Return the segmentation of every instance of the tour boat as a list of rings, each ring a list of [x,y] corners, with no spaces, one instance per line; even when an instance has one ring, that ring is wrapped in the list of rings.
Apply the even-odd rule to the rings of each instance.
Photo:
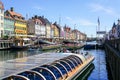
[[[77,80],[75,79],[79,77],[77,76],[79,76],[90,66],[95,58],[93,55],[87,52],[78,54],[72,53],[63,53],[43,54],[47,56],[46,57],[50,59],[49,61],[46,60],[47,63],[42,64],[44,65],[38,65],[40,66],[33,67],[27,70],[26,68],[24,71],[20,71],[19,74],[17,71],[16,75],[14,72],[14,74],[7,77],[2,80]],[[41,62],[43,62],[45,60],[45,56],[42,56],[42,58]],[[57,56],[56,57],[54,62],[53,60],[55,59],[50,57],[52,56],[53,57]],[[51,61],[50,63],[51,59],[53,59],[52,62]],[[39,57],[38,55],[36,58]],[[41,53],[40,57],[42,55]],[[61,57],[62,55],[62,59]]]

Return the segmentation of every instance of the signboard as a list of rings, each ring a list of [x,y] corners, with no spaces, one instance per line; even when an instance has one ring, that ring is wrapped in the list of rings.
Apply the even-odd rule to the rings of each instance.
[[[106,31],[97,31],[97,34],[106,34]]]

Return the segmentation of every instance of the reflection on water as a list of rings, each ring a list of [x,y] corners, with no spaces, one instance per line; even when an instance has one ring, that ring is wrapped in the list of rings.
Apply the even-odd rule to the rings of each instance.
[[[84,52],[85,51],[86,52],[87,51],[94,55],[95,59],[93,62],[93,63],[95,67],[93,70],[92,69],[90,75],[84,76],[83,78],[83,76],[78,78],[77,80],[109,80],[108,77],[106,66],[105,53],[105,51],[103,50],[86,50],[86,51],[82,49],[81,48],[80,52]]]
[[[25,57],[33,55],[40,54],[42,52],[40,51],[16,51],[6,50],[4,51],[0,51],[0,61],[4,61],[13,59]]]
[[[81,75],[76,79],[79,80],[87,80],[88,79],[88,75],[89,77],[91,73],[95,67],[94,64],[91,64]]]
[[[93,62],[95,66],[95,68],[92,72],[88,78],[88,80],[108,80],[108,78],[106,66],[105,53],[105,51],[101,50],[90,50],[92,51],[88,51],[90,52],[95,56],[95,60]]]

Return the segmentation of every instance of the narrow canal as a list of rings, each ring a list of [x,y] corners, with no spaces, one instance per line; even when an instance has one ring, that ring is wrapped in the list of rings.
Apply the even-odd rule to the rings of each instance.
[[[90,52],[95,56],[95,60],[93,62],[94,66],[95,66],[93,70],[89,76],[87,80],[108,80],[108,76],[106,66],[105,53],[105,51],[103,50],[92,50],[88,51]]]
[[[93,54],[95,56],[95,60],[93,62],[92,67],[91,65],[92,68],[89,73],[88,75],[83,78],[81,76],[76,80],[108,80],[108,77],[106,67],[105,52],[102,50],[89,50],[89,52]],[[0,51],[0,62],[13,59],[18,58],[30,56],[38,54],[42,54],[44,52],[38,51]],[[79,51],[83,51],[85,50],[81,50]],[[84,75],[87,74],[86,72]]]

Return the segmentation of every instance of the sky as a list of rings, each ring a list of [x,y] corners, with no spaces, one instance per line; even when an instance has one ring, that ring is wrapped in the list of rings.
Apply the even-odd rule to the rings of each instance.
[[[96,37],[96,32],[98,29],[98,19],[99,17],[100,27],[99,31],[107,31],[107,32],[111,29],[114,22],[117,24],[117,21],[120,17],[120,5],[119,7],[120,0],[0,0],[3,2],[5,10],[9,10],[11,8],[9,7],[14,7],[14,11],[21,14],[22,14],[25,18],[27,14],[29,19],[30,18],[35,15],[43,16],[49,20],[50,22],[54,23],[56,21],[62,26],[66,25],[65,24],[71,28],[72,29],[77,29],[82,32],[86,34],[87,34],[88,37]]]

